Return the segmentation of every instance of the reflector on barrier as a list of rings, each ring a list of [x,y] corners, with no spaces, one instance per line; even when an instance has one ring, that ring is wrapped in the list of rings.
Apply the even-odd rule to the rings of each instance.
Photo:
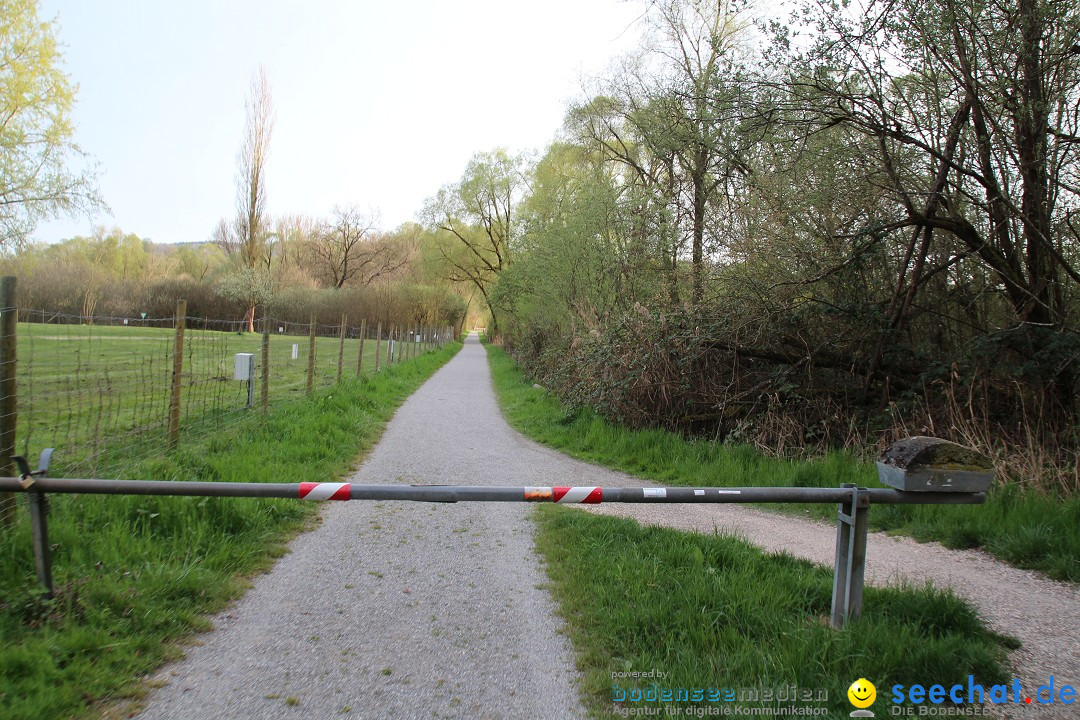
[[[298,496],[300,499],[313,500],[337,500],[344,501],[350,499],[350,484],[346,483],[316,483],[306,482],[299,484],[299,491]]]
[[[559,503],[573,504],[577,503],[592,504],[597,504],[602,502],[602,487],[552,487],[554,502]]]

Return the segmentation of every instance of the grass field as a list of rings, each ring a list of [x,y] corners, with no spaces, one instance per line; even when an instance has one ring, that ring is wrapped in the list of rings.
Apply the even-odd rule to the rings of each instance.
[[[248,575],[268,568],[291,535],[311,521],[317,505],[287,500],[53,495],[50,527],[57,598],[43,601],[36,588],[33,558],[24,507],[15,528],[0,533],[0,714],[7,720],[100,717],[102,708],[121,704],[115,716],[127,716],[127,704],[145,693],[142,677],[181,652],[177,643],[208,624],[206,617],[245,590]],[[353,378],[305,397],[280,396],[266,415],[248,413],[213,434],[188,438],[175,452],[140,455],[130,446],[119,447],[116,457],[134,477],[243,482],[292,482],[333,479],[347,472],[376,441],[398,405],[461,347],[455,343],[362,379]]]
[[[847,481],[868,487],[880,487],[874,465],[837,452],[811,461],[783,460],[764,456],[753,448],[692,439],[662,430],[634,431],[619,427],[587,410],[569,409],[550,393],[532,387],[513,360],[501,349],[488,345],[494,383],[504,414],[512,425],[533,439],[573,455],[665,484],[689,486],[781,486],[834,487]],[[870,528],[906,534],[922,541],[937,541],[954,548],[980,547],[1015,566],[1039,570],[1056,579],[1080,581],[1080,497],[1059,498],[1020,490],[1017,484],[998,483],[983,506],[875,505],[869,513]],[[773,509],[815,518],[835,520],[835,507],[822,505],[782,505]]]
[[[20,323],[18,330],[18,354],[19,418],[16,447],[24,454],[34,459],[43,447],[57,447],[57,472],[98,471],[103,464],[114,466],[118,438],[149,449],[166,444],[175,332],[168,328]],[[248,393],[246,383],[233,380],[234,354],[243,352],[255,354],[255,402],[258,407],[261,390],[261,335],[202,329],[198,320],[185,334],[181,416],[182,441],[194,440],[244,416]],[[305,395],[308,360],[308,336],[270,335],[270,375],[268,403],[272,405]],[[340,342],[336,337],[316,337],[315,388],[336,383]],[[360,340],[345,338],[342,377],[355,377]],[[364,344],[363,372],[372,373],[375,365],[375,342],[369,338]],[[387,342],[381,343],[381,365],[386,365]],[[292,360],[292,345],[297,344],[297,358]],[[107,448],[114,457],[103,456]]]

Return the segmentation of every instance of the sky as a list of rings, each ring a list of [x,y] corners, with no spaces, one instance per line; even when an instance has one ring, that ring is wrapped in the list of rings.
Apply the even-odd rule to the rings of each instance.
[[[460,176],[472,154],[504,146],[512,151],[541,150],[554,139],[570,101],[583,97],[583,80],[604,72],[616,57],[638,46],[642,3],[610,0],[549,0],[527,3],[510,0],[407,1],[337,0],[41,0],[40,17],[55,18],[67,75],[79,86],[73,118],[76,141],[98,166],[100,190],[111,211],[92,218],[62,219],[41,224],[32,237],[45,243],[92,232],[95,226],[117,227],[159,243],[206,241],[219,220],[235,215],[236,155],[243,139],[245,103],[253,75],[261,64],[268,71],[276,117],[267,163],[267,209],[272,217],[287,214],[327,216],[335,205],[355,205],[378,213],[380,228],[391,229],[416,217],[426,199]]]

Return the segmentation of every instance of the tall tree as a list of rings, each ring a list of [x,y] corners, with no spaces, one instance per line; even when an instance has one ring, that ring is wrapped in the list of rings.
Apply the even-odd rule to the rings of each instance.
[[[449,270],[448,279],[455,282],[468,281],[481,293],[492,317],[491,335],[499,333],[496,309],[491,301],[491,290],[500,273],[510,265],[516,206],[524,189],[521,159],[499,149],[491,152],[474,155],[459,182],[442,188],[436,196],[428,201],[425,212],[429,224],[442,233],[446,241],[440,247]]]
[[[94,174],[88,170],[71,170],[69,163],[85,161],[86,157],[73,140],[73,128],[70,117],[76,89],[59,68],[61,56],[57,46],[54,22],[38,20],[38,0],[0,0],[0,246],[23,243],[41,219],[65,213],[86,212],[104,206],[97,192]]]
[[[1009,340],[1023,353],[1036,357],[1058,342],[1053,335],[1069,326],[1070,296],[1080,282],[1074,217],[1080,210],[1080,187],[1077,178],[1080,126],[1080,9],[1070,0],[1033,0],[975,6],[951,0],[939,4],[910,1],[869,3],[868,12],[854,20],[829,0],[816,0],[808,6],[818,41],[792,61],[790,109],[792,119],[809,132],[840,126],[873,141],[877,163],[893,204],[889,216],[867,218],[861,234],[874,243],[903,234],[900,263],[875,349],[866,372],[866,384],[883,382],[887,398],[889,374],[883,367],[883,348],[910,324],[920,290],[960,263],[975,262],[991,274],[1018,327]],[[1045,379],[1050,395],[1072,405],[1074,374],[1070,363],[1057,363]]]
[[[662,0],[650,4],[646,17],[651,31],[645,51],[627,60],[618,76],[603,83],[603,96],[577,111],[579,127],[608,152],[613,160],[628,165],[652,200],[641,202],[649,206],[641,227],[656,230],[661,251],[669,258],[671,271],[670,296],[674,302],[679,298],[675,269],[685,244],[690,247],[692,305],[699,308],[704,300],[706,257],[719,244],[714,232],[713,243],[708,242],[710,217],[717,214],[720,201],[731,197],[731,190],[749,170],[745,155],[757,139],[749,119],[747,91],[737,42],[741,29],[734,10],[726,1],[708,2],[697,0]]]
[[[408,253],[398,244],[374,235],[375,219],[354,206],[344,207],[335,207],[331,218],[309,242],[309,248],[315,271],[331,287],[339,289],[348,284],[367,285],[377,278],[401,268],[408,261]]]
[[[266,165],[273,126],[273,106],[268,76],[265,68],[260,67],[252,79],[249,96],[246,103],[246,119],[244,140],[237,157],[237,190],[236,205],[237,215],[231,230],[221,223],[213,238],[223,243],[229,253],[237,257],[239,264],[239,275],[247,279],[234,284],[239,288],[249,287],[253,290],[247,300],[248,307],[244,320],[250,332],[254,330],[254,317],[255,309],[269,282],[258,278],[259,273],[269,273],[271,258],[267,250],[268,220],[266,213]]]

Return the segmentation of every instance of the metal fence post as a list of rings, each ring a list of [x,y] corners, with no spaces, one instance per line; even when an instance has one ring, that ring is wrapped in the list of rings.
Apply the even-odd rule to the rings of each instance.
[[[313,312],[310,317],[309,330],[309,344],[308,363],[306,385],[306,390],[309,394],[313,391],[314,385],[314,374],[316,351],[316,316]]]
[[[861,612],[868,528],[869,494],[865,488],[859,488],[849,482],[841,486],[851,490],[851,497],[840,503],[838,508],[833,590],[830,618],[831,627],[841,629],[848,619],[859,619]]]
[[[363,358],[366,328],[366,318],[361,320],[357,366],[356,373],[358,377],[362,374],[363,364]]]
[[[17,281],[15,276],[4,276],[0,282],[0,472],[5,475],[15,475],[11,458],[15,452],[17,417],[17,391],[16,378],[17,356]],[[14,493],[2,493],[0,497],[0,522],[9,527],[14,523],[17,501]]]
[[[14,458],[14,462],[19,465],[19,482],[27,492],[31,523],[32,540],[35,558],[36,572],[39,582],[45,591],[45,597],[52,598],[54,594],[51,551],[48,534],[48,519],[49,503],[47,495],[39,487],[35,487],[35,478],[46,476],[53,452],[53,448],[47,448],[41,453],[38,470],[31,472],[24,458],[20,457]]]
[[[269,357],[269,342],[270,336],[268,312],[267,306],[264,303],[263,312],[263,332],[261,352],[261,385],[260,406],[261,412],[265,413],[268,408],[269,378],[270,374]]]
[[[342,378],[343,368],[345,337],[348,316],[343,314],[341,321],[339,332],[339,351],[338,358],[336,382],[340,383]]]
[[[374,371],[377,373],[380,369],[380,358],[382,331],[382,322],[379,320],[377,327],[375,353],[375,364]]]
[[[173,363],[173,370],[171,394],[168,423],[168,447],[171,451],[177,447],[179,439],[180,412],[183,368],[183,354],[184,334],[186,323],[186,300],[177,300]]]

